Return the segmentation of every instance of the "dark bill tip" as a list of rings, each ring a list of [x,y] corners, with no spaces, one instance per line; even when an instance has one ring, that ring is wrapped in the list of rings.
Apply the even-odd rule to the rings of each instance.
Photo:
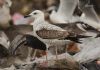
[[[26,18],[30,17],[30,15],[26,15],[26,16],[23,17]]]

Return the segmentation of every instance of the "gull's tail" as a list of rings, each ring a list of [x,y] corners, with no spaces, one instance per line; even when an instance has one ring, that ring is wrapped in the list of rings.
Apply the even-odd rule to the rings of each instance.
[[[79,40],[83,38],[88,38],[92,36],[79,35],[69,35],[69,36],[65,38],[65,39],[73,41],[77,43],[82,43],[82,40]]]

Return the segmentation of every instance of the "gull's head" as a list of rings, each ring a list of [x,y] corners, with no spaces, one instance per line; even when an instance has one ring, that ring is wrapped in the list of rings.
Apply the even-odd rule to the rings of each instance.
[[[43,12],[39,10],[36,10],[34,11],[28,15],[24,17],[31,17],[35,19],[37,19],[41,17],[44,18],[44,13]]]

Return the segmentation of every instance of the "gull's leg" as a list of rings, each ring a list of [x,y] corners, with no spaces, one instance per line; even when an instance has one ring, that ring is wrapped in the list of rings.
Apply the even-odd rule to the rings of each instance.
[[[35,59],[37,51],[37,49],[34,50],[33,59]]]
[[[48,61],[48,47],[46,50],[46,61]]]
[[[56,45],[55,53],[56,51],[56,60],[58,60],[58,51],[57,53],[58,49]]]
[[[67,50],[68,45],[66,45],[65,48],[65,52],[66,54]],[[65,60],[67,57],[65,53],[65,55]]]
[[[46,60],[48,63],[48,50],[49,46],[50,45],[46,44]]]
[[[30,61],[31,57],[32,48],[29,48],[28,56],[27,57],[27,61]]]

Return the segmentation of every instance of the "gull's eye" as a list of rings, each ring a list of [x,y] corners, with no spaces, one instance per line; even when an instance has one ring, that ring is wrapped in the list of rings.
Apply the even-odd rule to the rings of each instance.
[[[38,14],[36,13],[35,11],[34,15]]]

